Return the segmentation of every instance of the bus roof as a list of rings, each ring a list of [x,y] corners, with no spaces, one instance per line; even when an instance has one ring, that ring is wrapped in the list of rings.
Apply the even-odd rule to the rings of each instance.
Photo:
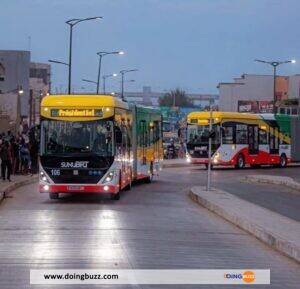
[[[212,112],[212,116],[213,118],[224,119],[261,119],[260,115],[247,113],[232,112],[228,112],[214,111]],[[192,112],[188,114],[187,119],[189,123],[192,119],[209,119],[210,115],[210,112],[208,111],[203,111],[199,112]]]
[[[46,96],[42,99],[41,106],[58,107],[112,107],[116,107],[126,109],[130,108],[127,103],[113,96],[107,95],[88,95],[84,94],[80,95],[75,95],[52,95]]]

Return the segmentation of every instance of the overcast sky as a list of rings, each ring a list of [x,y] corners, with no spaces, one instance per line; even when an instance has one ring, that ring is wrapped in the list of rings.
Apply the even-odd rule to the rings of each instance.
[[[0,19],[0,49],[27,50],[31,48],[33,61],[45,62],[50,58],[67,61],[68,53],[68,26],[64,23],[67,19],[102,15],[104,20],[81,23],[74,28],[73,83],[78,90],[82,86],[90,89],[94,87],[81,82],[82,78],[96,79],[98,59],[95,52],[103,50],[124,50],[126,54],[122,56],[109,56],[104,59],[103,70],[106,74],[116,72],[122,69],[138,68],[139,72],[128,75],[128,79],[135,79],[136,83],[128,83],[128,90],[139,90],[145,85],[150,85],[152,90],[161,91],[176,87],[180,87],[190,92],[212,93],[217,92],[216,86],[220,82],[228,81],[244,73],[270,73],[272,68],[253,62],[254,58],[283,60],[295,58],[299,64],[281,66],[280,74],[293,74],[300,73],[300,0],[294,0],[50,0],[1,0]],[[53,87],[66,87],[67,75],[66,67],[52,64],[52,73]],[[119,79],[110,80],[111,90],[119,89]],[[31,36],[31,46],[28,40]]]

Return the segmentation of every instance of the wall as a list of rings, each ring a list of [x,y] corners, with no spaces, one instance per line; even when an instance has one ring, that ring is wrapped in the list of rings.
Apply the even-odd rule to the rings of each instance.
[[[21,116],[28,116],[29,111],[29,107],[28,103],[29,99],[29,75],[30,55],[30,51],[20,51],[4,50],[0,50],[0,60],[1,66],[4,70],[4,78],[0,83],[0,89],[2,93],[10,92],[17,90],[18,86],[22,86],[24,93],[20,96],[21,108]],[[16,94],[18,92],[13,92]]]

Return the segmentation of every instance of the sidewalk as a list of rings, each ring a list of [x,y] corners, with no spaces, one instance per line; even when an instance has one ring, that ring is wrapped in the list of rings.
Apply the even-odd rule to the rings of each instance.
[[[278,185],[282,185],[298,191],[300,191],[300,183],[295,181],[293,178],[284,176],[264,175],[247,175],[243,180],[250,183],[266,183]]]
[[[30,184],[36,182],[38,179],[38,175],[36,174],[34,175],[25,175],[27,176],[21,175],[13,175],[11,176],[12,182],[4,181],[0,180],[0,202],[12,191],[24,185]]]
[[[246,231],[273,248],[295,260],[300,263],[300,223],[296,221],[264,208],[247,201],[221,190],[205,191],[205,187],[192,187],[190,191],[190,196],[192,200]]]

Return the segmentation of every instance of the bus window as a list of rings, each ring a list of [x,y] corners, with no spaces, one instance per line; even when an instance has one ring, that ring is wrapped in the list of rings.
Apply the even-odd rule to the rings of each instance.
[[[266,130],[264,130],[260,129],[259,132],[259,144],[263,145],[267,145],[268,143],[268,134]]]
[[[247,125],[241,124],[237,124],[236,127],[236,144],[247,144],[248,142],[248,136]]]
[[[280,114],[285,114],[285,108],[281,107],[279,111]]]
[[[234,130],[233,126],[224,126],[222,130],[222,140],[223,144],[233,144],[234,142]]]
[[[272,154],[278,153],[279,145],[278,137],[275,136],[278,136],[278,128],[272,127],[270,127],[269,139],[270,141],[270,153],[274,153]]]
[[[204,144],[208,143],[209,135],[209,125],[188,125],[187,129],[187,133],[188,143],[193,144]],[[220,142],[220,126],[216,124],[215,123],[212,127],[212,131],[216,134],[215,135],[212,139],[212,143],[215,144],[219,144]]]
[[[298,109],[296,108],[292,108],[292,110],[291,114],[293,115],[297,115],[298,113]]]

